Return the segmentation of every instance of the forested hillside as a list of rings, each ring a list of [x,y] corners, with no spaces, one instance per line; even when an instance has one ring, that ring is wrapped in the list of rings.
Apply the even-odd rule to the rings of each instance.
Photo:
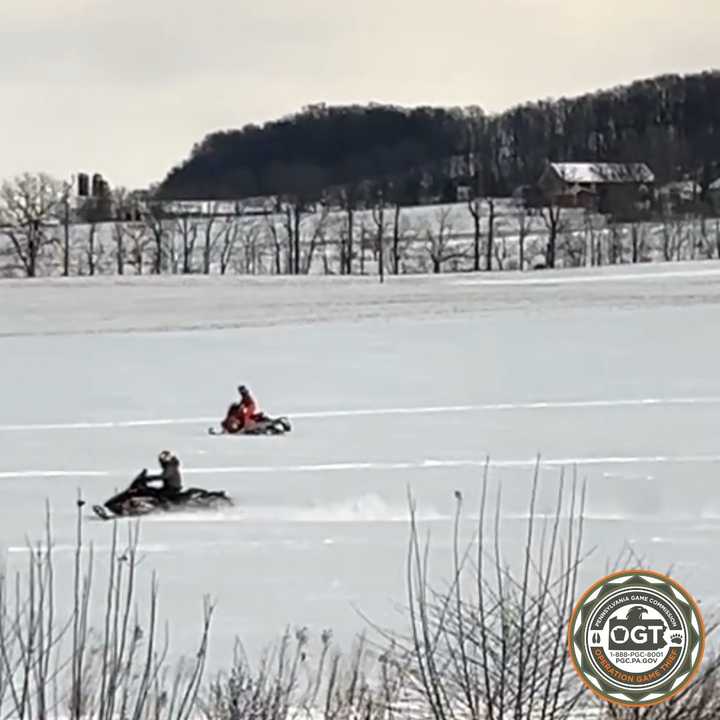
[[[492,117],[477,108],[404,108],[378,105],[337,107],[313,106],[297,114],[262,125],[211,133],[194,147],[190,157],[173,169],[159,187],[161,197],[180,199],[236,199],[261,195],[294,195],[312,200],[328,188],[343,188],[345,198],[362,202],[362,196],[382,189],[404,204],[455,198],[456,187],[473,177],[473,189],[483,195],[507,195],[519,186],[536,182],[545,161],[642,161],[648,163],[661,181],[692,175],[705,189],[720,171],[720,71],[685,76],[668,75],[578,97],[527,103]]]

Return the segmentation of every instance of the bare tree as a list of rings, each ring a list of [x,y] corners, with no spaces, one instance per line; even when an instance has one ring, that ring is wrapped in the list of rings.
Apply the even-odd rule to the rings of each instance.
[[[162,273],[164,264],[166,258],[165,245],[168,233],[167,220],[162,205],[153,203],[143,215],[143,218],[154,245],[154,253],[152,269],[154,274],[158,275]]]
[[[113,215],[112,208],[113,196],[109,193],[104,196],[89,198],[78,208],[78,217],[80,222],[84,224],[86,232],[85,234],[84,251],[85,264],[88,275],[94,276],[103,257],[105,248],[97,235],[102,223],[111,220]]]
[[[295,274],[296,252],[299,253],[299,228],[301,213],[298,204],[294,204],[285,203],[284,210],[284,226],[288,241],[287,266],[287,274]]]
[[[221,228],[219,234],[219,252],[220,274],[225,275],[229,266],[237,243],[242,233],[241,221],[239,216],[232,216],[224,218],[221,222]]]
[[[393,274],[398,275],[400,271],[400,263],[402,256],[404,233],[404,228],[402,222],[403,219],[401,215],[402,208],[399,202],[396,202],[394,206],[393,221],[392,253],[393,267]]]
[[[609,236],[608,261],[611,266],[622,262],[623,254],[623,230],[622,226],[615,222],[611,222],[609,228]]]
[[[290,260],[291,264],[291,273],[297,275],[301,273],[301,255],[302,233],[301,228],[303,217],[308,214],[314,211],[310,206],[309,202],[305,200],[302,196],[298,195],[292,197],[290,203],[286,209],[286,223],[288,234],[292,239],[290,244],[291,250]]]
[[[488,226],[486,246],[486,271],[492,271],[492,259],[494,252],[495,228],[495,200],[492,198],[487,198],[488,210]]]
[[[563,228],[562,219],[562,207],[551,198],[548,198],[542,210],[542,216],[548,231],[548,235],[545,254],[545,263],[548,268],[554,268],[556,260],[556,248],[558,237]]]
[[[482,240],[482,211],[483,201],[488,205],[488,218],[487,241],[485,247],[485,268],[488,272],[492,270],[492,259],[495,252],[494,244],[496,209],[494,198],[483,198],[478,191],[468,201],[468,208],[473,220],[473,268],[476,272],[480,270],[480,264]]]
[[[510,255],[507,238],[504,234],[497,239],[493,243],[495,259],[499,270],[501,271],[505,269],[505,264]]]
[[[482,202],[481,198],[475,196],[468,199],[468,208],[473,220],[473,270],[477,272],[480,271],[481,245],[482,239],[481,225],[482,211]]]
[[[468,201],[468,208],[473,221],[473,270],[478,273],[481,269],[482,219],[482,207],[483,199],[487,193],[486,174],[484,165],[483,142],[486,132],[486,123],[487,119],[481,108],[473,107],[467,109],[464,138],[465,161],[470,179],[471,192]],[[488,247],[486,253],[486,269],[491,271],[491,262],[493,251],[492,247]]]
[[[242,273],[256,275],[258,271],[262,272],[261,259],[258,246],[261,238],[261,226],[258,222],[254,221],[249,223],[245,223],[242,229]]]
[[[329,185],[326,171],[318,166],[300,163],[301,164],[278,165],[270,172],[274,183],[283,190],[279,195],[281,211],[285,214],[285,224],[289,242],[288,273],[297,275],[301,273],[302,266],[301,253],[301,221],[304,216],[316,212],[316,204],[327,204],[324,191]]]
[[[282,267],[283,245],[275,214],[268,214],[264,217],[267,232],[268,232],[272,241],[273,251],[273,263],[274,273],[279,276],[283,271]],[[288,243],[291,241],[288,237]]]
[[[385,267],[384,263],[385,257],[385,245],[384,241],[386,229],[385,200],[382,191],[378,193],[377,200],[372,209],[372,216],[376,226],[376,241],[374,250],[374,254],[378,264],[378,275],[381,283],[384,283]]]
[[[70,203],[70,199],[73,189],[73,182],[63,182],[62,201],[63,246],[63,276],[68,277],[70,273],[70,241],[71,231],[70,227],[71,223]]]
[[[56,224],[58,216],[62,213],[63,202],[67,191],[62,182],[44,173],[35,175],[27,173],[5,182],[0,187],[0,229],[10,240],[16,256],[28,277],[35,277],[38,272],[38,260],[44,249],[55,242],[46,231],[51,224]]]
[[[361,276],[365,274],[365,265],[366,251],[369,245],[368,240],[369,230],[366,223],[366,218],[363,218],[360,228],[359,256],[360,262],[359,271]]]
[[[128,227],[130,223],[141,221],[141,214],[137,197],[123,187],[113,189],[111,201],[114,215],[112,234],[115,246],[115,267],[118,275],[123,275],[125,271],[125,265],[127,257],[126,239],[134,243],[135,237]],[[142,248],[136,257],[138,272],[142,273]]]
[[[126,253],[125,242],[126,232],[125,223],[120,220],[113,223],[112,230],[113,238],[115,246],[115,265],[117,274],[121,276],[124,275]]]
[[[427,251],[432,264],[433,273],[437,274],[442,272],[443,265],[447,262],[464,257],[466,252],[452,245],[452,207],[443,207],[437,211],[435,218],[437,226],[434,232],[431,226],[425,230]]]
[[[596,225],[594,213],[590,209],[586,209],[583,213],[583,222],[585,241],[588,248],[587,257],[589,257],[591,267],[592,266],[600,265],[602,260],[599,244],[599,230]]]
[[[340,254],[340,273],[352,275],[352,264],[354,249],[355,213],[357,208],[359,192],[359,188],[357,184],[351,184],[341,189],[341,202],[346,214],[346,231],[341,235]]]
[[[85,248],[85,256],[88,275],[95,276],[98,264],[102,261],[103,251],[103,247],[102,243],[98,243],[97,239],[98,223],[94,221],[90,221],[87,225]]]
[[[193,258],[198,235],[198,225],[197,220],[185,214],[175,220],[175,227],[180,237],[182,246],[182,274],[189,274],[193,272]]]
[[[330,213],[330,209],[328,205],[323,203],[319,212],[310,216],[309,222],[311,225],[307,247],[301,269],[304,274],[308,274],[311,270],[315,253],[318,247],[325,244],[325,239]]]
[[[146,224],[141,221],[125,223],[123,231],[123,237],[129,241],[129,248],[127,253],[129,264],[135,267],[135,271],[138,276],[144,274],[144,266],[146,249],[152,240]]]
[[[638,263],[642,261],[645,255],[646,249],[646,226],[642,223],[634,222],[630,224],[630,228],[632,251],[632,263]]]
[[[213,249],[217,240],[217,236],[213,233],[214,227],[219,218],[217,215],[217,206],[213,204],[210,209],[204,225],[203,265],[203,273],[207,275],[210,274]]]
[[[661,228],[662,250],[664,260],[669,262],[675,259],[679,259],[683,243],[682,228],[682,221],[678,218],[665,211],[661,215]]]
[[[514,204],[514,208],[513,217],[517,225],[518,237],[518,262],[520,271],[523,271],[525,267],[525,245],[527,237],[532,231],[534,217],[524,201],[520,201]]]
[[[220,247],[219,253],[222,275],[227,269],[227,264],[222,269],[222,259],[224,256],[229,264],[229,258],[228,251],[232,255],[232,250],[239,236],[236,226],[236,221],[243,215],[243,210],[237,206],[232,214],[221,214],[219,205],[215,203],[210,207],[208,216],[205,218],[203,238],[203,274],[210,274],[214,255]]]

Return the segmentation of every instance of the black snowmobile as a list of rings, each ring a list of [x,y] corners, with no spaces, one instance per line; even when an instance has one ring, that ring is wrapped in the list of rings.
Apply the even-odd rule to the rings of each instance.
[[[208,433],[212,435],[283,435],[292,431],[292,427],[288,418],[283,416],[274,418],[268,416],[263,413],[259,413],[253,418],[255,423],[252,428],[248,429],[243,428],[235,432],[231,432],[225,429],[223,425],[217,428],[213,427],[208,428]]]
[[[171,497],[166,496],[160,491],[148,485],[146,480],[147,470],[143,470],[136,477],[127,489],[113,496],[102,505],[93,506],[94,513],[104,520],[108,520],[116,518],[140,516],[155,512],[205,509],[212,510],[220,507],[233,505],[231,498],[223,491],[209,491],[205,489],[190,487]]]

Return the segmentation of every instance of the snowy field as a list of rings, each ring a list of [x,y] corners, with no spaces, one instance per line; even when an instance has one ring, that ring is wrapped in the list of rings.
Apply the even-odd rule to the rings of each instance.
[[[291,624],[318,632],[329,626],[343,645],[365,626],[361,614],[383,625],[402,626],[408,485],[419,501],[419,514],[432,534],[434,570],[439,581],[446,572],[455,489],[466,499],[468,540],[485,456],[490,454],[493,489],[504,488],[504,533],[509,551],[519,551],[534,456],[543,453],[540,511],[550,510],[562,466],[589,481],[587,547],[598,546],[582,579],[591,582],[628,543],[657,570],[668,569],[707,605],[720,600],[720,571],[713,557],[720,535],[720,320],[720,262],[518,274],[391,278],[383,287],[371,278],[149,278],[23,281],[0,283],[0,483],[0,546],[11,571],[27,563],[26,538],[41,538],[45,500],[51,502],[59,564],[71,568],[76,492],[93,502],[102,501],[167,447],[179,453],[189,484],[229,490],[239,505],[219,515],[181,515],[142,522],[143,577],[157,569],[161,584],[161,615],[170,621],[176,651],[189,649],[199,630],[203,593],[218,600],[212,649],[212,664],[227,661],[237,634],[253,655]],[[250,384],[267,413],[290,415],[296,430],[285,438],[211,438],[205,428],[222,415],[239,382]],[[88,516],[82,531],[94,542],[99,567],[106,556],[112,527]]]

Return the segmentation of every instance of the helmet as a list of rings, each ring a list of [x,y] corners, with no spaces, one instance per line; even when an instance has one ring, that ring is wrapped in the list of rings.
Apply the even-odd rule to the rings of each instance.
[[[239,394],[244,395],[248,393],[248,388],[244,385],[240,385],[238,388],[238,390]]]
[[[167,450],[163,450],[158,457],[158,461],[161,465],[165,465],[170,462],[173,458],[173,454]]]

